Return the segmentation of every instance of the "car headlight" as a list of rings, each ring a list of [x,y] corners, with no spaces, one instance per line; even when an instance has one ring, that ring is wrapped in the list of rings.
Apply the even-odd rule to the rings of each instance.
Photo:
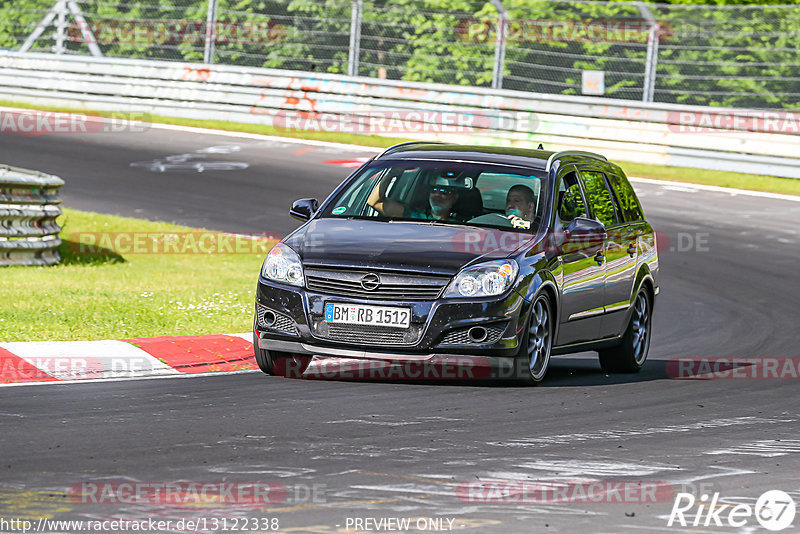
[[[468,267],[462,270],[449,285],[444,297],[483,297],[500,295],[509,289],[516,279],[519,269],[517,262],[513,260],[495,260]]]
[[[277,243],[269,252],[262,266],[261,273],[263,277],[269,280],[286,283],[297,286],[304,286],[304,276],[302,264],[298,255],[289,247],[281,243]]]

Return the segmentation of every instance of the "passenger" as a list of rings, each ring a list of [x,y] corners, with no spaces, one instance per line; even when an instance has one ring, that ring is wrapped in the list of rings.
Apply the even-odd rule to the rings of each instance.
[[[535,196],[531,188],[522,184],[518,184],[511,187],[507,194],[505,209],[506,216],[515,227],[530,228],[530,224],[533,218],[535,207]]]

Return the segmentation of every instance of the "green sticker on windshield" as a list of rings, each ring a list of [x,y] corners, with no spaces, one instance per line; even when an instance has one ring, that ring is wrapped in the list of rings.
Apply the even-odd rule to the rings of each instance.
[[[346,207],[340,206],[341,207],[337,207],[332,210],[332,214],[337,215],[344,213],[346,211]]]

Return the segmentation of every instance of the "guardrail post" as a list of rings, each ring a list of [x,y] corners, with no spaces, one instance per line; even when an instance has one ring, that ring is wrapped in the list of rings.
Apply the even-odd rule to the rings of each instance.
[[[644,102],[653,102],[656,78],[656,74],[658,55],[658,48],[660,33],[660,29],[658,23],[647,6],[641,1],[634,2],[642,16],[650,25],[646,50],[645,67],[642,100]]]
[[[59,177],[29,170],[0,165],[0,266],[23,265],[50,265],[60,262],[60,257],[56,248],[62,243],[57,234],[61,231],[55,220],[61,213],[57,191],[64,183]]]
[[[217,0],[208,0],[208,4],[207,19],[205,37],[204,60],[204,64],[211,64],[214,62],[214,58],[216,35],[217,13]]]
[[[360,43],[361,35],[362,13],[362,0],[353,0],[351,14],[350,40],[349,44],[348,67],[348,76],[357,76],[359,68]]]
[[[66,1],[61,1],[56,4],[55,8],[57,13],[55,27],[56,30],[55,35],[55,45],[53,49],[55,54],[62,54],[66,51],[65,44],[66,39],[67,19],[68,10],[67,9]]]
[[[500,0],[491,0],[492,5],[498,10],[497,33],[494,58],[492,84],[492,89],[502,89],[506,46],[507,42],[508,20],[508,12]]]

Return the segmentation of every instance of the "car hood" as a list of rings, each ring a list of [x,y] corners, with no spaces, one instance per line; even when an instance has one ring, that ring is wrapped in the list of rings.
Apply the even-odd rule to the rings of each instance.
[[[285,243],[298,253],[305,264],[317,264],[361,266],[454,274],[466,265],[480,258],[485,261],[505,258],[533,235],[456,225],[445,225],[411,222],[391,222],[350,219],[323,218],[312,220],[286,239]]]

